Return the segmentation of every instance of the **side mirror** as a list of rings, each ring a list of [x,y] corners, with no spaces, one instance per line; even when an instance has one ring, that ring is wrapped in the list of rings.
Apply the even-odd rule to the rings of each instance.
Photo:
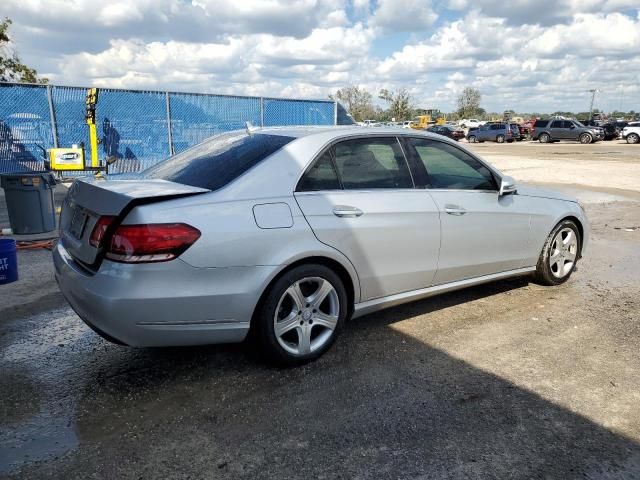
[[[572,124],[570,127],[570,129],[575,129],[576,128],[575,125]]]
[[[501,180],[500,188],[499,193],[500,196],[516,193],[517,189],[515,181],[512,177],[508,176],[504,176]]]

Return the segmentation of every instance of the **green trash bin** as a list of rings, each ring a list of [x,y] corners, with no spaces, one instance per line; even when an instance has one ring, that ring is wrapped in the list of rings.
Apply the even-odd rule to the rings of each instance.
[[[49,173],[38,173],[36,174],[6,174],[0,175],[0,186],[4,189],[10,224],[14,234],[33,234],[49,232],[56,229],[56,219],[53,193],[56,184],[54,176]]]

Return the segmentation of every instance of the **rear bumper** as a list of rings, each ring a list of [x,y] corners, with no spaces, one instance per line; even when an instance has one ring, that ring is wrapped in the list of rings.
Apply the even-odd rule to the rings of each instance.
[[[60,242],[53,251],[56,279],[63,295],[77,314],[94,329],[122,343],[133,346],[173,346],[241,342],[247,335],[254,308],[263,289],[277,267],[195,268],[178,259],[162,263],[130,265],[104,261],[96,275],[89,275],[78,266]]]

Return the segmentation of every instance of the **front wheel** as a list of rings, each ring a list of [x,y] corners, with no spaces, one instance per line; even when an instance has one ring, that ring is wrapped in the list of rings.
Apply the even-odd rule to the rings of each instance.
[[[468,141],[471,143],[476,143],[476,139],[477,140],[475,136],[472,135],[468,137]]]
[[[496,138],[497,143],[504,143],[505,139],[505,136],[503,135],[498,135]]]
[[[339,276],[326,266],[313,264],[298,266],[286,273],[271,286],[254,319],[258,339],[265,354],[276,363],[284,365],[299,365],[316,359],[330,348],[342,327],[347,313],[347,296],[345,288]]]
[[[550,234],[545,243],[539,258],[534,276],[538,282],[544,285],[558,285],[567,281],[575,269],[580,255],[581,241],[579,230],[576,224],[570,220],[566,220],[559,223]]]
[[[630,133],[626,138],[627,143],[630,144],[636,144],[640,142],[640,137],[639,135],[635,133]]]
[[[593,139],[591,135],[589,134],[585,133],[581,135],[580,134],[579,140],[581,144],[588,144],[592,143]]]

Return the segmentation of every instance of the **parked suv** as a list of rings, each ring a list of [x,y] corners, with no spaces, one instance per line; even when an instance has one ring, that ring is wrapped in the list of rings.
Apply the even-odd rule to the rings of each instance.
[[[636,144],[640,143],[640,122],[631,122],[626,126],[624,127],[621,133],[621,137],[625,140],[630,144]]]
[[[571,140],[586,144],[602,140],[604,139],[604,131],[599,127],[587,127],[575,120],[561,119],[552,119],[548,120],[537,120],[534,125],[532,136],[532,140],[538,140],[542,143],[556,142],[562,140]]]
[[[471,143],[489,141],[494,141],[500,143],[509,142],[513,142],[514,138],[513,131],[509,123],[497,122],[499,123],[488,123],[477,128],[469,131],[466,138]]]

